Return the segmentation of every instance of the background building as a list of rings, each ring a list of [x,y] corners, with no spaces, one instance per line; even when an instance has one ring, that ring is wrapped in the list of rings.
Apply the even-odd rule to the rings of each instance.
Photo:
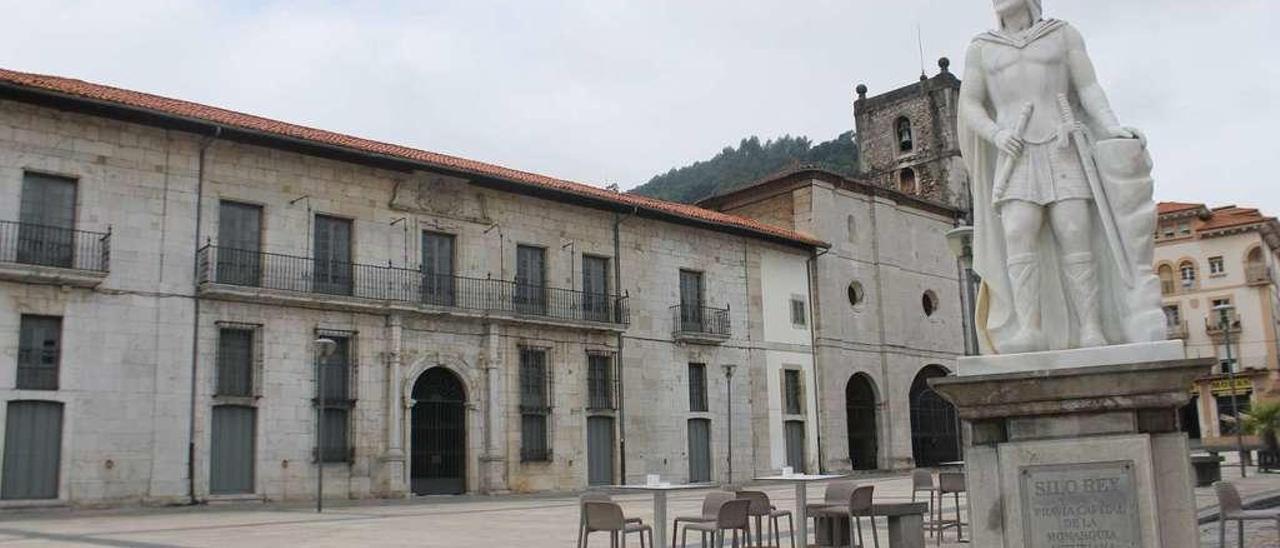
[[[1221,364],[1214,374],[1197,381],[1194,400],[1184,408],[1183,423],[1193,439],[1199,438],[1204,446],[1234,446],[1234,425],[1223,417],[1231,416],[1231,395],[1234,390],[1242,410],[1259,397],[1274,397],[1280,345],[1280,295],[1277,291],[1276,265],[1280,246],[1280,223],[1255,209],[1233,206],[1210,208],[1203,204],[1164,202],[1158,205],[1159,219],[1156,237],[1156,271],[1161,280],[1169,338],[1185,339],[1189,355],[1218,357]],[[1231,325],[1231,361],[1227,357],[1225,321]],[[1213,308],[1223,304],[1230,304],[1235,310],[1224,316]],[[1235,368],[1237,385],[1232,386],[1226,376],[1227,368]]]
[[[824,244],[814,237],[740,217],[606,190],[473,161],[279,122],[202,105],[73,80],[0,70],[0,420],[4,425],[0,505],[137,501],[158,503],[225,498],[291,499],[315,496],[317,460],[324,462],[325,495],[345,498],[437,493],[563,490],[642,479],[651,472],[676,481],[732,480],[791,464],[814,468],[817,459],[810,293],[803,265]],[[317,367],[316,338],[336,340],[337,353]]]

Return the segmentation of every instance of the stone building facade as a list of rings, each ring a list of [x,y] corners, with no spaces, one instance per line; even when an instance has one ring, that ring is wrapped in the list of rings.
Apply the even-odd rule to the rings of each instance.
[[[1161,280],[1168,335],[1172,339],[1184,339],[1190,356],[1218,358],[1220,366],[1213,374],[1196,381],[1193,400],[1184,408],[1182,421],[1191,438],[1206,447],[1235,447],[1234,426],[1226,417],[1234,415],[1232,397],[1243,412],[1260,399],[1280,397],[1276,383],[1280,375],[1280,293],[1276,275],[1280,252],[1280,223],[1253,208],[1230,206],[1212,208],[1196,203],[1161,202],[1158,206],[1159,216],[1156,237],[1156,271]],[[1236,385],[1232,385],[1227,369],[1234,368]],[[1232,309],[1218,308],[1225,303]],[[1228,339],[1231,346],[1228,360]]]
[[[962,296],[957,261],[947,246],[946,232],[954,227],[962,212],[954,208],[865,181],[814,168],[797,168],[768,180],[705,200],[700,205],[777,224],[782,227],[813,234],[831,243],[831,248],[817,253],[809,265],[817,317],[814,326],[819,391],[816,396],[823,469],[837,471],[907,468],[959,460],[958,426],[952,407],[926,386],[928,378],[952,373],[956,357],[964,353]]]
[[[943,57],[939,62],[940,73],[932,77],[922,75],[920,81],[878,95],[868,96],[867,85],[858,85],[854,108],[862,178],[873,184],[932,201],[966,209],[969,193],[967,172],[962,162],[957,134],[957,115],[960,80],[949,71],[950,61]]]
[[[285,500],[315,497],[318,461],[323,461],[325,496],[352,498],[452,492],[485,493],[572,490],[594,483],[636,482],[653,473],[675,481],[739,479],[782,466],[817,468],[818,374],[813,367],[811,290],[804,264],[826,245],[817,238],[743,217],[623,194],[481,163],[278,122],[216,108],[62,78],[0,71],[0,386],[0,423],[5,425],[0,505],[157,503],[234,498]]]

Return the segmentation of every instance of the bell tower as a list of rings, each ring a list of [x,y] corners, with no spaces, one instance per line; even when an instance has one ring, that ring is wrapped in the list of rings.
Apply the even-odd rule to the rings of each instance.
[[[923,74],[918,82],[869,97],[866,85],[858,84],[854,110],[862,177],[876,185],[897,190],[906,194],[968,210],[969,197],[967,172],[961,159],[957,133],[958,100],[961,81],[949,71],[950,60],[944,57],[937,62],[941,72],[931,78]]]

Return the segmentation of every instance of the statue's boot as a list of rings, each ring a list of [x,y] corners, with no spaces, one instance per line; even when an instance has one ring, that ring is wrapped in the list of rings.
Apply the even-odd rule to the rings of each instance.
[[[1012,288],[1012,296],[1017,328],[1016,333],[999,348],[1000,352],[1006,354],[1030,352],[1045,350],[1042,333],[1039,327],[1040,319],[1040,308],[1041,282],[1039,258],[1034,252],[1008,257],[1007,266]]]
[[[1068,255],[1063,258],[1063,272],[1066,287],[1079,327],[1079,347],[1089,347],[1106,346],[1108,342],[1103,333],[1099,305],[1099,290],[1093,253],[1085,252]]]

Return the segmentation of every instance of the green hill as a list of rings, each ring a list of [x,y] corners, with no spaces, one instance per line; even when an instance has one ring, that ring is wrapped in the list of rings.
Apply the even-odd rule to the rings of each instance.
[[[736,148],[731,146],[725,148],[713,158],[668,171],[631,190],[632,193],[679,202],[692,203],[713,195],[733,189],[796,165],[815,165],[852,176],[857,172],[858,153],[853,131],[848,131],[831,140],[814,146],[808,137],[788,135],[762,142],[755,136],[743,139]]]

